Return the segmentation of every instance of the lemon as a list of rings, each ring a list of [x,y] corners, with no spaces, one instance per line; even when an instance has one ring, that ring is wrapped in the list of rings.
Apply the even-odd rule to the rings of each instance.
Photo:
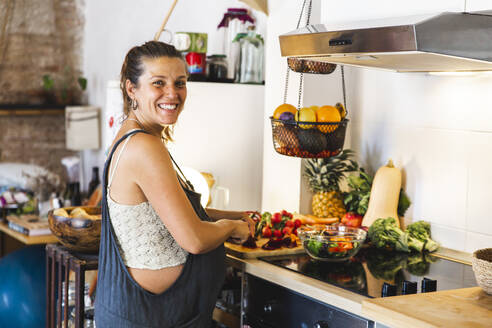
[[[310,107],[302,107],[295,115],[295,120],[299,122],[316,122],[316,112]],[[313,128],[313,125],[301,124],[299,124],[299,127],[305,129]]]

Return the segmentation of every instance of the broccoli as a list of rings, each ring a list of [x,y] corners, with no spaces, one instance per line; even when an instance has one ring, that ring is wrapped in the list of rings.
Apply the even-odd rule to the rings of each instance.
[[[369,227],[368,235],[374,245],[379,248],[391,248],[398,251],[406,252],[410,252],[410,249],[421,252],[424,246],[423,242],[409,235],[408,233],[404,232],[398,227],[394,218],[389,217],[387,218],[379,218]]]
[[[438,243],[431,239],[430,228],[430,223],[423,221],[417,221],[407,226],[406,230],[410,237],[417,239],[424,243],[424,250],[430,252],[436,251],[439,247]]]

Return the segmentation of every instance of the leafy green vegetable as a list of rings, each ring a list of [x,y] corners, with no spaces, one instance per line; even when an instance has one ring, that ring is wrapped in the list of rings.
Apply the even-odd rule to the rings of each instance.
[[[411,202],[408,196],[404,190],[403,187],[400,191],[398,206],[397,211],[398,215],[403,217],[408,208],[410,207],[411,203]]]
[[[373,177],[369,175],[365,172],[364,168],[360,167],[358,171],[359,175],[351,175],[347,177],[347,183],[350,189],[348,192],[343,193],[343,201],[348,213],[349,212],[354,212],[360,215],[364,215],[367,211],[370,197],[373,180]],[[402,187],[399,196],[398,209],[397,211],[399,216],[403,216],[411,204],[411,201]]]
[[[348,192],[344,193],[343,200],[346,208],[348,212],[354,212],[360,215],[364,215],[367,210],[369,201],[372,182],[373,178],[364,172],[366,171],[361,167],[359,170],[359,175],[351,175],[347,177],[348,186],[352,189]]]
[[[272,214],[269,212],[264,212],[261,217],[261,218],[256,225],[255,236],[256,237],[257,237],[262,234],[261,233],[263,228],[268,225],[271,226],[271,220]]]
[[[307,246],[309,250],[313,255],[318,256],[323,246],[323,243],[320,241],[313,240],[309,240],[307,244]]]
[[[424,250],[429,251],[427,252],[432,252],[436,251],[439,247],[438,243],[431,239],[430,227],[429,223],[421,220],[413,223],[407,226],[407,231],[410,236],[424,243]]]
[[[404,252],[410,252],[411,249],[420,252],[422,252],[425,243],[411,236],[406,232],[404,232],[397,226],[395,218],[387,217],[389,218],[380,218],[375,221],[374,222],[369,229],[368,235],[374,245],[378,248],[388,248]]]

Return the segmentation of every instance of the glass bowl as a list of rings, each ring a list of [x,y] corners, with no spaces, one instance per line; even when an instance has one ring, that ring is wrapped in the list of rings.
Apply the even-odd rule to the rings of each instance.
[[[364,229],[348,227],[340,225],[318,225],[316,226],[304,226],[298,228],[298,235],[308,255],[317,260],[323,261],[338,262],[347,260],[357,254],[366,238],[367,233]]]

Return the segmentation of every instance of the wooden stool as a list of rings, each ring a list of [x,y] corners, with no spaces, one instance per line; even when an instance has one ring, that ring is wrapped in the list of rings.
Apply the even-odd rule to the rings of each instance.
[[[85,271],[97,270],[98,266],[98,254],[86,254],[74,252],[63,246],[56,244],[49,244],[46,246],[47,294],[46,323],[46,328],[63,327],[68,327],[68,319],[69,315],[68,310],[69,306],[68,302],[69,280],[70,271],[74,271],[75,275],[75,328],[83,328],[84,322],[84,309]],[[65,305],[63,316],[63,326],[62,325],[62,299]],[[64,291],[62,285],[65,280],[65,286]],[[55,314],[55,307],[57,308]]]

